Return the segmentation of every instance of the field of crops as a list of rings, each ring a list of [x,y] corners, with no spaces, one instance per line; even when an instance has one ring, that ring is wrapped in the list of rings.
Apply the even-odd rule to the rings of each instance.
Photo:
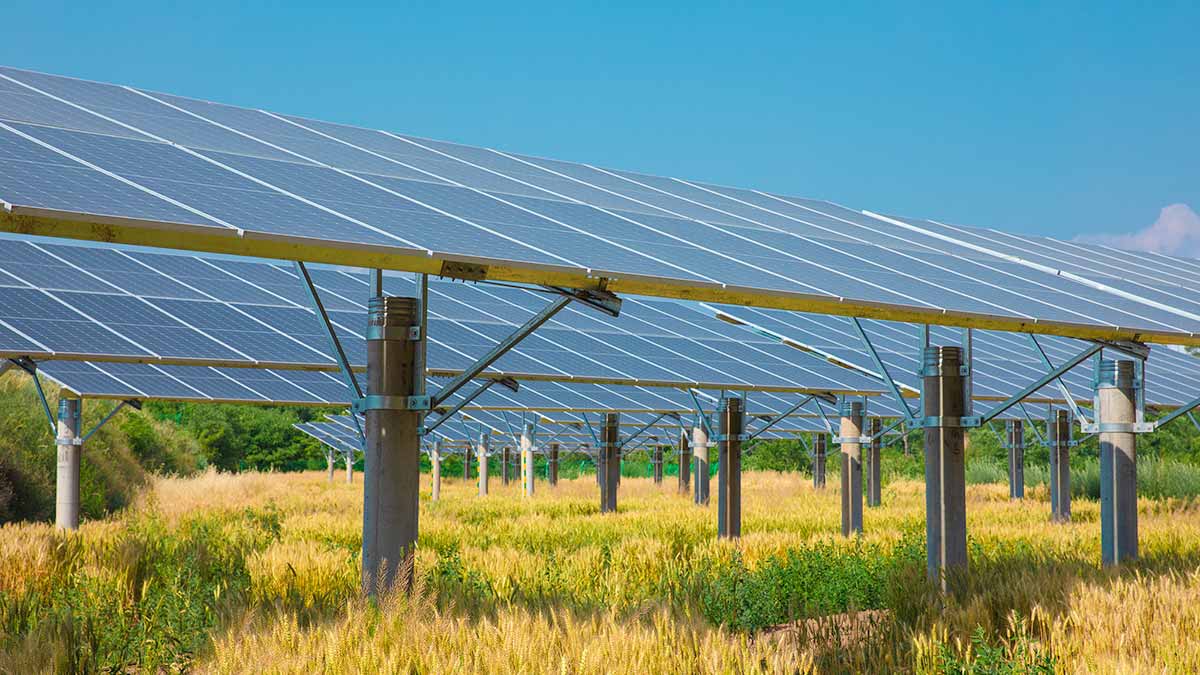
[[[704,509],[646,479],[623,479],[619,514],[600,515],[594,478],[582,477],[523,501],[517,487],[493,482],[492,495],[482,499],[459,480],[445,479],[440,502],[429,503],[428,475],[423,486],[417,589],[412,598],[385,598],[375,605],[357,600],[362,484],[329,483],[323,474],[206,474],[186,479],[157,479],[135,507],[110,520],[88,522],[73,536],[44,525],[8,525],[0,529],[0,672],[192,669],[219,672],[745,672],[749,671],[1086,672],[1122,670],[1188,672],[1200,670],[1200,509],[1188,501],[1160,500],[1141,503],[1142,561],[1118,573],[1099,570],[1098,503],[1077,499],[1073,525],[1051,525],[1044,490],[1036,487],[1023,503],[1010,502],[1005,485],[974,485],[968,492],[971,573],[954,596],[938,597],[924,581],[923,498],[920,483],[897,481],[884,486],[884,507],[866,510],[864,536],[853,541],[840,538],[837,487],[817,492],[801,474],[751,473],[744,477],[744,536],[737,544],[715,541],[715,506]]]

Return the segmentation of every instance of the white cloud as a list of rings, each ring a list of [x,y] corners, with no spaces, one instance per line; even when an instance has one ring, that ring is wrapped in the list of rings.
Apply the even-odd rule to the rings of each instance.
[[[1143,250],[1188,257],[1200,258],[1200,216],[1186,204],[1173,204],[1163,208],[1158,219],[1151,225],[1137,232],[1117,235],[1080,235],[1075,239],[1082,242],[1098,243],[1131,250]]]

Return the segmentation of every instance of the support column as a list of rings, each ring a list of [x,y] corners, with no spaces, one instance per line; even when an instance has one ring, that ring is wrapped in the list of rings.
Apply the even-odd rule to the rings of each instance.
[[[1099,435],[1101,474],[1101,513],[1102,557],[1104,565],[1114,565],[1138,558],[1138,529],[1136,467],[1136,437],[1133,427],[1135,420],[1135,398],[1132,361],[1103,359],[1100,364],[1098,389],[1099,407]]]
[[[707,431],[702,423],[693,427],[693,454],[695,465],[694,503],[701,506],[707,506],[709,502],[710,488],[709,453],[709,441]]]
[[[353,480],[353,452],[347,452],[345,458],[346,482],[348,484],[352,484]]]
[[[813,448],[814,452],[813,461],[813,484],[815,489],[823,489],[826,484],[825,474],[828,434],[824,432],[819,432],[813,438]]]
[[[431,495],[431,501],[436,501],[440,499],[441,474],[441,441],[435,441],[430,454],[431,464],[431,476],[432,480]]]
[[[1024,429],[1022,420],[1009,420],[1007,424],[1008,456],[1008,476],[1010,491],[1010,499],[1023,499],[1024,495]]]
[[[882,420],[878,417],[872,417],[869,421],[869,434],[872,439],[867,451],[867,466],[866,470],[867,492],[867,507],[877,507],[881,505],[881,460],[882,438]]]
[[[602,460],[600,464],[601,472],[601,513],[617,512],[617,493],[620,468],[619,451],[619,413],[606,413],[601,433],[599,453]]]
[[[506,445],[503,447],[501,455],[502,463],[502,485],[508,485],[509,481],[510,465],[511,461],[510,454],[510,447]]]
[[[61,529],[70,530],[78,530],[80,519],[80,471],[82,442],[80,436],[80,420],[82,413],[82,399],[64,397],[59,400],[57,431],[56,510],[56,526]]]
[[[478,465],[478,492],[479,496],[487,496],[489,485],[489,468],[488,463],[489,441],[489,434],[485,432],[480,434],[479,439],[476,445],[476,458]],[[464,455],[464,463],[469,465],[466,455]]]
[[[470,440],[467,440],[468,447],[464,449],[463,460],[463,479],[465,483],[469,482],[470,478],[471,454]]]
[[[687,430],[681,427],[678,442],[678,461],[679,465],[678,476],[678,493],[684,495],[689,494],[691,490],[691,452]]]
[[[332,448],[327,448],[326,454],[327,462],[328,481],[333,484],[336,471],[335,452]]]
[[[839,434],[841,438],[841,520],[843,537],[863,533],[863,491],[862,480],[861,443],[858,439],[862,436],[863,416],[863,405],[861,401],[844,400]]]
[[[412,586],[414,551],[418,530],[419,469],[421,413],[407,408],[408,397],[413,395],[416,381],[414,374],[416,352],[419,340],[411,339],[410,328],[419,322],[419,300],[409,297],[372,297],[369,302],[367,338],[366,456],[365,463],[362,566],[364,594],[370,595],[396,588],[407,592]]]
[[[931,580],[938,581],[943,591],[947,590],[947,573],[967,571],[965,493],[964,431],[959,422],[964,413],[964,377],[961,372],[962,352],[958,346],[930,346],[925,348],[923,356],[923,413],[925,418],[932,418],[936,426],[926,426],[924,430],[926,498],[927,572]]]
[[[548,482],[551,488],[557,486],[558,480],[559,458],[559,443],[551,443],[549,447],[548,468]]]
[[[738,397],[723,398],[718,411],[719,418],[718,465],[718,537],[723,538],[740,538],[741,528],[741,453],[744,422],[742,399]]]
[[[661,486],[663,479],[663,449],[661,445],[655,444],[653,451],[652,459],[653,469],[653,478],[655,486]]]
[[[1065,410],[1058,410],[1048,428],[1051,449],[1050,460],[1051,474],[1050,478],[1052,517],[1053,522],[1067,522],[1071,520],[1070,504],[1071,500],[1070,465],[1071,422],[1069,412]]]
[[[523,430],[521,439],[522,495],[531,498],[534,494],[534,481],[535,477],[534,462],[534,429],[532,424],[526,424]]]

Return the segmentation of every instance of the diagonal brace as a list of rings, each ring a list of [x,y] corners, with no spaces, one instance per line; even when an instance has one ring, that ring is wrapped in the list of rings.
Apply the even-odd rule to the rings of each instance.
[[[1200,398],[1196,398],[1184,404],[1170,413],[1155,422],[1155,430],[1179,417],[1184,415],[1188,416],[1197,429],[1200,430],[1200,425],[1193,414],[1193,410],[1200,405]]]
[[[857,317],[852,317],[851,320],[864,346],[871,357],[879,373],[878,377],[889,387],[894,398],[901,406],[905,414],[906,420],[911,424],[915,424],[917,419],[902,394],[899,385],[892,377],[876,350],[860,321]]]
[[[765,425],[752,433],[748,436],[747,440],[752,440],[768,430],[801,408],[814,399],[816,394],[807,396],[788,409],[773,418],[769,419]]]
[[[649,429],[655,424],[670,413],[662,413],[655,417],[649,422],[628,436],[617,445],[618,449],[624,448],[626,445]]]
[[[1055,381],[1063,397],[1076,420],[1081,424],[1087,424],[1089,421],[1083,414],[1061,377],[1057,377]],[[1044,365],[1048,368],[1054,367],[1047,355],[1034,334],[1030,333],[1027,336],[1035,350],[1040,357]]]
[[[473,391],[464,397],[450,409],[445,411],[439,411],[441,416],[436,422],[423,428],[422,434],[427,434],[433,431],[452,417],[463,408],[495,384],[499,383],[515,392],[519,390],[519,384],[510,378],[505,378],[500,380],[494,379],[488,379],[482,383]]]
[[[359,384],[318,292],[305,264],[297,259],[293,264],[297,274],[302,280],[312,308],[326,336],[335,359],[339,367],[339,371],[350,395],[352,403],[357,404],[363,397],[363,391]],[[359,424],[357,415],[353,415],[355,423],[360,437],[365,437],[363,427]]]
[[[10,359],[10,363],[20,368],[28,373],[32,379],[42,407],[50,426],[51,431],[51,435],[57,437],[57,421],[51,410],[46,396],[37,373],[37,363],[28,357],[21,357],[16,359]]]
[[[133,399],[123,400],[109,412],[106,416],[81,438],[80,442],[85,443],[94,434],[109,421],[123,408],[127,406],[137,410],[141,410],[141,402]]]
[[[979,417],[979,425],[988,422],[1023,400],[1053,380],[1060,377],[1067,372],[1103,349],[1106,345],[1095,343],[1010,397]]]

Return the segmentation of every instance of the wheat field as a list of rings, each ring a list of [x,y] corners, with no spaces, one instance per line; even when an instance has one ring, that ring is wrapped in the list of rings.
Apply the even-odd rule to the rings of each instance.
[[[884,487],[884,506],[866,509],[864,536],[841,538],[837,487],[817,490],[800,474],[748,473],[743,479],[743,537],[734,543],[715,540],[715,506],[697,508],[668,481],[660,488],[647,479],[623,478],[618,514],[600,514],[594,478],[565,481],[524,500],[517,485],[494,481],[488,498],[476,497],[474,484],[446,478],[438,502],[430,502],[428,475],[423,482],[416,590],[411,597],[388,597],[371,604],[357,599],[362,483],[329,482],[324,474],[209,474],[187,479],[158,478],[135,507],[110,520],[87,522],[76,535],[62,534],[45,525],[6,525],[0,537],[0,673],[130,669],[213,672],[566,672],[1200,672],[1200,511],[1189,501],[1143,501],[1140,505],[1141,562],[1116,572],[1099,569],[1098,503],[1077,500],[1071,525],[1050,524],[1047,496],[1036,488],[1021,502],[1009,501],[1004,485],[971,486],[968,497],[971,573],[954,595],[939,596],[924,582],[923,495],[919,482],[894,482]]]

